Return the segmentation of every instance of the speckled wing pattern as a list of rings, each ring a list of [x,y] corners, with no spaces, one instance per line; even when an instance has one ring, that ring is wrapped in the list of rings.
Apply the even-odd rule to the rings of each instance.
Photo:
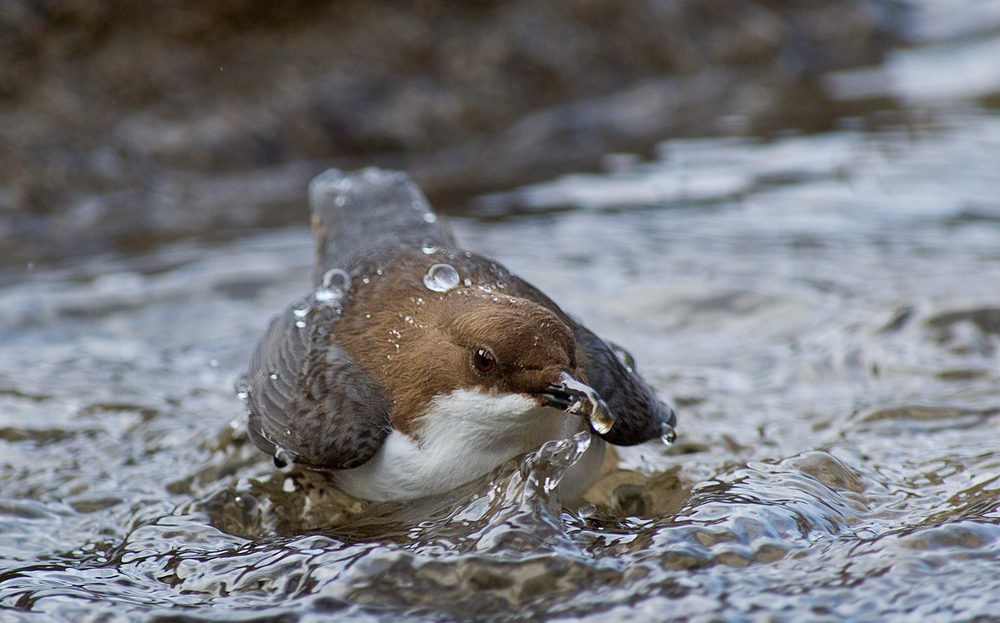
[[[312,315],[313,322],[302,322],[293,310],[307,308],[313,301],[305,299],[287,309],[273,320],[254,352],[248,373],[249,391],[249,432],[256,446],[275,455],[279,447],[283,450],[277,457],[318,468],[339,469],[357,467],[373,457],[391,430],[385,399],[380,390],[345,351],[330,341],[324,323],[336,318],[324,318],[322,313]]]

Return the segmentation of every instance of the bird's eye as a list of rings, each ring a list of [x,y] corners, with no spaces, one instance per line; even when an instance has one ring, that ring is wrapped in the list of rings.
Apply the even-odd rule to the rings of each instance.
[[[489,349],[483,348],[479,348],[474,352],[473,361],[475,366],[481,373],[489,373],[495,368],[496,362],[494,355]]]

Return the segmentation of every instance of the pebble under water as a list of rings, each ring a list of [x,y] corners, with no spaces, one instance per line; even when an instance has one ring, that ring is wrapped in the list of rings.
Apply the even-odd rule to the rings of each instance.
[[[677,441],[623,448],[579,509],[562,509],[553,485],[586,442],[557,442],[445,497],[395,505],[358,502],[331,490],[317,474],[278,469],[246,440],[243,406],[234,389],[269,318],[311,288],[312,237],[304,228],[265,232],[230,243],[179,243],[151,254],[102,258],[4,276],[0,307],[0,617],[5,621],[347,621],[550,620],[693,621],[806,620],[933,621],[986,620],[1000,612],[1000,289],[1000,122],[974,114],[933,130],[788,138],[769,145],[704,141],[667,143],[663,160],[604,175],[570,177],[505,198],[531,214],[494,222],[452,220],[460,243],[507,264],[602,336],[629,348],[641,373],[678,412]],[[615,197],[621,188],[646,193]]]

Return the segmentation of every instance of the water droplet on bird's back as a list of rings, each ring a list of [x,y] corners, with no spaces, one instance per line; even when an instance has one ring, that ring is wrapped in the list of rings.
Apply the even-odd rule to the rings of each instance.
[[[306,328],[306,319],[312,310],[311,306],[305,305],[304,307],[294,308],[292,309],[293,314],[296,319],[294,324],[298,328]]]
[[[423,242],[422,247],[422,252],[428,255],[432,254],[438,251],[438,249],[432,240],[428,239]]]
[[[236,386],[237,396],[245,405],[249,405],[249,400],[251,389],[247,375],[243,374],[238,380]]]
[[[329,270],[323,275],[322,284],[315,294],[316,300],[322,303],[328,303],[338,300],[344,296],[350,286],[350,276],[343,270],[334,268]]]
[[[335,291],[346,292],[350,285],[350,276],[343,270],[334,268],[329,270],[324,274],[322,282],[322,287]]]
[[[424,284],[429,289],[436,292],[446,292],[458,286],[460,282],[460,277],[456,269],[448,264],[435,264],[429,268],[423,279]]]

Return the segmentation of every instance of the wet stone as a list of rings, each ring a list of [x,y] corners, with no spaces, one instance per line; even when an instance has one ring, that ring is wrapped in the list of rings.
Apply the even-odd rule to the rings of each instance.
[[[941,371],[935,374],[936,378],[946,381],[967,381],[987,377],[990,373],[988,369],[970,368],[963,369],[954,369]]]
[[[808,452],[796,458],[787,459],[783,463],[812,476],[827,486],[836,489],[842,489],[862,494],[868,487],[859,475],[853,470],[835,457],[825,452]]]
[[[861,421],[866,423],[899,420],[921,421],[952,420],[969,415],[969,411],[950,407],[937,407],[913,405],[894,407],[874,411],[864,416]]]

